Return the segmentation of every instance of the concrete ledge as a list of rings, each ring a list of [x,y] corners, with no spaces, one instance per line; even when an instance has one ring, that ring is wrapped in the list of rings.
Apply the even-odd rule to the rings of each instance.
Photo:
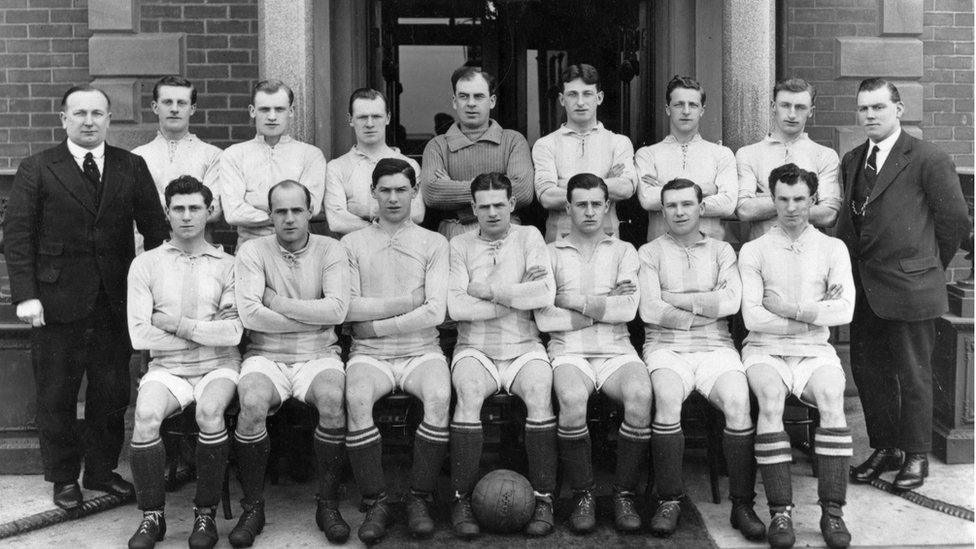
[[[126,124],[112,125],[108,135],[107,143],[117,147],[123,148],[130,151],[137,146],[144,144],[152,140],[158,131],[158,124],[144,123],[146,124]]]
[[[881,36],[904,35],[920,35],[923,31],[923,0],[881,0]]]
[[[842,37],[838,37],[835,42],[836,78],[888,77],[893,78],[921,78],[923,74],[923,45],[920,40],[913,38]]]
[[[101,89],[107,93],[111,100],[112,122],[141,122],[141,115],[140,102],[141,88],[138,79],[97,79],[93,81],[92,85]]]
[[[140,16],[140,0],[89,0],[88,5],[89,27],[90,31],[107,31],[138,32]]]
[[[89,39],[89,72],[93,77],[104,76],[153,76],[169,74],[183,74],[185,65],[185,33],[160,33],[159,34],[123,35],[110,35],[94,36]]]
[[[860,126],[839,126],[834,128],[836,141],[838,144],[838,153],[841,157],[849,151],[863,143],[867,138],[866,134]],[[913,125],[902,125],[902,130],[917,138],[922,139],[923,135],[921,128]]]

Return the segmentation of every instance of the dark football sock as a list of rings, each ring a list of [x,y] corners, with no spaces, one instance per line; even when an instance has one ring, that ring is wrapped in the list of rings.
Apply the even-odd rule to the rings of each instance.
[[[456,495],[470,495],[476,481],[479,470],[483,444],[483,431],[481,423],[470,423],[452,422],[450,426],[450,448],[452,488]]]
[[[449,438],[449,432],[447,427],[438,427],[422,422],[415,433],[411,483],[411,488],[414,492],[426,494],[434,492],[438,475],[443,463],[448,448]]]
[[[196,461],[197,483],[194,504],[197,508],[213,507],[218,504],[223,486],[230,448],[230,438],[225,428],[213,433],[206,433],[202,431],[198,434],[196,449]]]
[[[790,468],[792,459],[792,453],[788,434],[784,431],[757,434],[755,438],[755,455],[759,470],[761,472],[768,503],[771,511],[778,511],[793,505]]]
[[[529,480],[537,493],[550,495],[555,491],[557,462],[557,421],[555,416],[541,419],[527,419],[525,427],[525,445],[528,461]]]
[[[580,426],[558,427],[557,431],[559,458],[568,481],[572,490],[576,491],[583,490],[591,490],[594,485],[592,462],[591,440],[586,423]]]
[[[652,433],[650,443],[651,454],[654,466],[654,482],[658,496],[663,500],[676,500],[684,493],[682,477],[682,465],[685,441],[680,422],[672,424],[655,423],[652,426]]]
[[[131,465],[138,509],[143,511],[162,510],[165,505],[165,449],[158,435],[154,440],[139,443],[131,442]]]
[[[636,492],[642,470],[645,466],[651,434],[650,426],[640,427],[633,426],[624,421],[619,429],[617,447],[617,461],[614,486],[619,491]]]
[[[267,432],[264,428],[259,433],[252,435],[245,435],[236,431],[234,438],[234,448],[238,461],[239,474],[244,501],[251,504],[263,502],[263,490],[268,458],[270,451],[270,439]]]
[[[345,449],[346,428],[326,428],[320,425],[315,430],[313,444],[316,457],[318,478],[318,497],[327,500],[337,500],[343,462],[346,454]]]
[[[375,498],[384,493],[385,481],[382,466],[382,441],[380,431],[373,425],[367,428],[356,431],[349,431],[346,436],[346,446],[354,475],[359,486],[362,497],[368,499]]]
[[[818,466],[818,498],[823,503],[836,503],[842,505],[846,504],[846,495],[849,471],[852,454],[852,437],[850,428],[821,428],[816,429],[814,448]]]
[[[723,450],[729,476],[729,494],[731,499],[747,501],[753,501],[755,494],[756,466],[754,457],[755,437],[755,429],[751,427],[746,429],[738,430],[726,428],[723,434]]]

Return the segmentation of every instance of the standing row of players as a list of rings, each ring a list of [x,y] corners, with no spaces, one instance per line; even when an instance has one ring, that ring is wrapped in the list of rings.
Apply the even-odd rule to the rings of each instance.
[[[381,436],[371,417],[376,400],[396,389],[420,398],[425,414],[415,436],[411,486],[406,505],[409,532],[423,538],[436,528],[430,513],[438,470],[450,450],[453,531],[464,539],[480,534],[469,503],[484,445],[480,415],[483,400],[501,390],[518,396],[526,403],[525,443],[537,506],[525,533],[541,537],[552,532],[557,458],[574,493],[570,529],[590,532],[597,524],[586,401],[596,389],[623,405],[612,500],[615,528],[626,533],[643,527],[634,501],[648,446],[654,463],[654,483],[660,502],[649,523],[652,533],[669,536],[679,524],[684,439],[679,418],[683,401],[696,389],[727,415],[723,452],[730,466],[731,523],[752,540],[766,536],[773,547],[790,547],[795,539],[791,520],[790,445],[782,423],[783,403],[789,392],[821,408],[822,423],[816,434],[821,530],[830,547],[846,547],[851,539],[842,519],[852,441],[843,413],[844,373],[828,338],[828,326],[849,323],[853,310],[853,281],[845,246],[808,225],[818,177],[789,163],[770,175],[778,225],[743,248],[738,263],[730,245],[705,235],[701,221],[706,208],[701,187],[687,179],[671,179],[660,191],[667,232],[638,250],[604,231],[612,196],[603,178],[583,172],[567,181],[566,236],[547,246],[536,228],[511,223],[517,200],[509,177],[498,173],[478,174],[468,188],[477,228],[450,240],[412,222],[412,205],[419,189],[415,169],[402,159],[380,159],[371,175],[371,195],[377,202],[376,221],[338,241],[308,232],[314,202],[308,189],[294,180],[281,181],[267,192],[274,234],[245,241],[235,259],[205,240],[205,226],[214,209],[211,190],[189,175],[175,179],[163,192],[173,239],[135,258],[128,278],[128,319],[133,346],[153,352],[149,370],[140,383],[131,453],[137,500],[144,517],[129,547],[150,547],[165,534],[164,449],[158,433],[162,419],[195,401],[201,430],[197,448],[198,480],[190,547],[213,547],[218,538],[214,515],[229,451],[234,445],[243,492],[243,513],[228,538],[234,547],[249,547],[265,526],[264,476],[270,447],[265,419],[291,397],[316,407],[320,416],[313,440],[319,473],[315,521],[331,542],[345,541],[351,530],[338,511],[339,473],[347,451],[366,513],[357,535],[368,544],[383,538],[393,518],[381,468]],[[753,511],[755,459],[760,465],[772,517],[768,530]],[[458,336],[450,366],[439,345],[437,328],[446,314],[458,322]],[[729,336],[726,318],[741,309],[749,334],[741,358]],[[626,324],[639,312],[646,328],[643,360],[631,345]],[[339,359],[335,328],[344,322],[353,336],[347,364]],[[235,433],[228,433],[222,418],[236,390],[241,406]],[[758,433],[749,415],[749,388],[760,401]],[[242,363],[237,347],[244,328],[250,333]],[[458,397],[452,418],[448,416],[452,388]],[[548,349],[540,342],[539,330],[550,333]],[[553,411],[552,394],[559,403],[558,419]]]

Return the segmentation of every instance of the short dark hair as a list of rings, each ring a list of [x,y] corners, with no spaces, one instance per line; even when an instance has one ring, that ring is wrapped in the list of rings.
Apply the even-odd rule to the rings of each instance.
[[[605,201],[609,199],[609,193],[608,188],[604,180],[600,177],[591,173],[580,173],[573,176],[568,180],[566,190],[568,201],[572,201],[572,192],[577,189],[586,190],[597,188],[603,191]]]
[[[348,109],[348,113],[351,117],[353,113],[353,105],[356,99],[370,100],[382,99],[387,113],[390,114],[390,107],[385,95],[381,92],[371,88],[365,87],[354,90],[349,98]]]
[[[283,88],[287,93],[289,105],[292,105],[294,101],[294,93],[292,89],[280,80],[274,79],[260,80],[253,86],[251,96],[251,104],[253,105],[255,101],[257,93],[260,92],[268,94],[274,94]]]
[[[775,197],[775,188],[778,183],[781,183],[792,186],[800,182],[806,183],[811,197],[818,191],[818,176],[813,172],[804,170],[792,163],[788,163],[775,168],[771,171],[768,178],[768,183],[771,194]]]
[[[307,208],[311,211],[312,209],[312,200],[310,190],[299,182],[294,180],[286,179],[277,183],[268,190],[268,201],[269,211],[273,210],[272,205],[272,197],[275,191],[279,188],[285,189],[298,187],[302,189],[305,195]]]
[[[898,88],[891,82],[883,78],[867,78],[869,79],[862,80],[858,86],[857,93],[874,91],[883,87],[885,87],[889,90],[891,101],[895,103],[901,102],[900,94]]]
[[[174,195],[188,195],[197,193],[201,194],[207,207],[211,206],[213,199],[213,194],[211,190],[199,180],[192,176],[188,175],[183,175],[172,180],[168,183],[164,191],[165,205],[169,207],[171,199]]]
[[[453,72],[451,76],[451,81],[452,93],[456,93],[456,86],[458,81],[465,80],[470,80],[479,75],[487,82],[490,94],[495,94],[496,88],[496,81],[494,77],[480,66],[468,65],[464,65]]]
[[[791,77],[779,81],[774,85],[772,97],[775,102],[776,95],[781,91],[796,93],[808,92],[811,97],[811,104],[815,99],[816,95],[816,91],[813,85],[804,79],[796,77]]]
[[[378,161],[372,173],[372,181],[371,188],[375,188],[382,177],[400,174],[404,175],[410,182],[411,187],[416,187],[416,173],[413,167],[409,163],[402,159],[398,158],[383,158]]]
[[[485,173],[476,176],[472,181],[470,188],[470,192],[473,199],[476,192],[490,190],[505,190],[507,198],[511,198],[512,194],[512,185],[510,180],[505,174],[497,172]]]
[[[702,106],[704,107],[706,102],[706,93],[701,84],[696,80],[687,76],[675,75],[668,83],[666,89],[666,104],[670,104],[672,92],[678,88],[691,89],[699,92]]]
[[[197,91],[195,87],[190,81],[183,77],[178,75],[168,75],[159,79],[154,86],[152,92],[153,101],[158,101],[159,97],[159,89],[163,86],[179,87],[190,88],[191,92],[190,96],[191,104],[195,105],[197,101]]]
[[[560,80],[564,85],[577,79],[581,80],[588,85],[595,85],[598,90],[602,90],[599,73],[596,68],[588,64],[574,64],[569,66],[561,73]]]
[[[661,202],[663,203],[664,194],[669,191],[676,191],[688,188],[693,188],[699,204],[703,201],[703,193],[701,187],[696,183],[688,179],[682,178],[676,178],[667,182],[661,189]]]
[[[106,100],[108,108],[111,109],[111,100],[105,91],[90,84],[83,84],[79,85],[73,86],[64,93],[61,102],[61,109],[63,110],[69,97],[74,93],[95,91],[101,94]]]

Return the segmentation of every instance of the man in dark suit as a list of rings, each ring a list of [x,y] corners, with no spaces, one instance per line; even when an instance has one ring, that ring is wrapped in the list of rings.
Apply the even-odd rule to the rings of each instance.
[[[863,406],[872,456],[851,471],[851,482],[869,482],[885,471],[899,470],[893,484],[903,489],[920,487],[928,473],[927,453],[931,450],[932,414],[932,388],[931,359],[935,334],[935,319],[947,311],[945,269],[968,230],[967,210],[954,165],[943,151],[902,131],[899,121],[904,109],[896,86],[882,79],[862,80],[857,93],[858,119],[868,135],[868,141],[844,155],[841,167],[845,194],[837,232],[851,252],[857,296],[851,331],[852,372]]]
[[[131,348],[126,326],[126,274],[134,254],[132,227],[134,220],[149,250],[168,238],[168,229],[150,173],[142,158],[104,143],[111,117],[109,99],[101,90],[85,85],[71,88],[63,96],[61,118],[68,140],[23,160],[16,174],[4,225],[4,249],[17,316],[31,326],[31,348],[37,395],[37,421],[46,480],[54,483],[54,503],[65,509],[79,508],[83,499],[77,481],[83,456],[85,464],[84,487],[126,497],[133,493],[133,486],[113,471],[117,466],[124,435],[124,415],[129,402],[130,382],[128,367]],[[84,431],[76,427],[76,403],[82,375],[87,375]]]

